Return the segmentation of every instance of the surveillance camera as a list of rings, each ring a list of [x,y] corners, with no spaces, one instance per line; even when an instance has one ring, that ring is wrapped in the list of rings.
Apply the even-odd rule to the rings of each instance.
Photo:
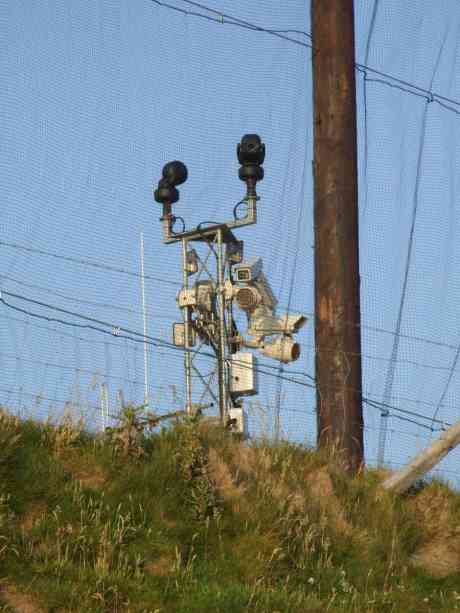
[[[242,137],[241,144],[238,144],[237,149],[238,160],[242,166],[253,165],[259,166],[264,162],[265,154],[265,146],[261,141],[260,137],[256,134],[248,134]]]
[[[249,201],[256,201],[258,198],[256,191],[256,183],[264,178],[264,170],[262,164],[265,158],[265,146],[258,135],[254,134],[244,135],[239,145],[238,143],[237,150],[238,159],[241,165],[239,172],[239,178],[246,183],[247,189],[246,199]]]
[[[262,271],[263,267],[263,263],[261,258],[254,258],[252,259],[237,265],[233,268],[237,282],[252,283],[256,281]]]
[[[254,312],[257,307],[264,310],[268,309],[272,315],[276,308],[277,300],[263,272],[263,262],[261,258],[253,258],[233,267],[237,284],[234,290],[234,297],[239,307],[248,312]]]
[[[262,299],[256,307],[252,309],[248,309],[249,324],[248,325],[248,333],[257,337],[268,336],[278,334],[292,335],[298,333],[300,329],[306,323],[307,318],[299,314],[284,315],[278,318],[272,309],[267,308]],[[237,301],[239,296],[237,294]]]
[[[261,303],[263,299],[260,293],[256,287],[250,286],[244,286],[242,287],[237,287],[234,293],[234,296],[239,307],[243,310],[248,311],[252,311]]]
[[[263,343],[259,348],[262,354],[266,356],[274,359],[283,363],[289,363],[296,360],[300,357],[300,345],[294,341],[291,337],[286,336],[276,337],[276,339],[269,343]]]
[[[154,190],[154,197],[155,201],[163,205],[176,203],[179,199],[179,192],[174,186],[170,185],[168,181],[164,178],[159,180],[158,186],[156,190]]]
[[[304,315],[296,313],[289,313],[291,314],[286,314],[279,317],[280,326],[286,334],[291,334],[298,333],[301,328],[307,323],[307,319]]]
[[[172,186],[176,186],[181,184],[185,182],[188,177],[188,173],[187,168],[183,162],[179,161],[171,161],[164,166],[162,171],[162,175],[165,180]]]
[[[163,168],[162,173],[162,177],[159,182],[157,188],[154,192],[154,197],[157,202],[164,205],[176,203],[179,199],[179,192],[175,187],[185,182],[188,176],[186,165],[179,161],[173,161],[166,164]]]

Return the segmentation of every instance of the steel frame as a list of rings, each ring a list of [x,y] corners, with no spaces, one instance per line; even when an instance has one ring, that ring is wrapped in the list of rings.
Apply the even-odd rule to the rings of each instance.
[[[184,326],[184,347],[185,411],[192,416],[197,410],[208,408],[217,403],[220,419],[224,424],[228,417],[229,409],[235,406],[229,392],[230,342],[234,324],[232,313],[231,301],[226,300],[225,280],[230,278],[230,263],[227,256],[227,245],[239,243],[227,224],[215,224],[202,229],[198,229],[175,235],[173,239],[166,239],[165,243],[180,242],[182,259],[182,289],[187,290],[191,288],[190,278],[193,274],[194,285],[204,274],[211,282],[215,299],[214,319],[206,332],[209,339],[209,346],[216,356],[216,366],[205,375],[195,360],[207,345],[206,340],[197,334],[198,344],[196,350],[191,344],[191,328],[195,325],[192,318],[194,306],[181,306]],[[196,272],[190,272],[188,255],[192,243],[196,248],[205,247],[206,253],[198,253],[196,249],[198,268]],[[214,392],[212,387],[217,374],[218,394]],[[199,391],[192,375],[195,374],[201,386]],[[212,257],[214,261],[214,268],[208,264]],[[204,402],[208,396],[210,403]]]

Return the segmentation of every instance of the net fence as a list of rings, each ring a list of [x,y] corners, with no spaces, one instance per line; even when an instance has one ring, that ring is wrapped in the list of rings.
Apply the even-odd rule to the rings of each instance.
[[[316,439],[314,347],[311,45],[308,0],[249,2],[237,0],[200,3],[189,0],[99,0],[92,2],[43,0],[30,4],[10,1],[0,4],[3,50],[0,60],[1,88],[0,237],[0,403],[13,411],[40,419],[68,410],[83,415],[94,429],[103,427],[101,403],[103,385],[108,390],[109,414],[115,414],[121,398],[140,405],[144,398],[144,346],[147,350],[149,400],[160,413],[184,407],[183,352],[172,346],[171,323],[181,320],[175,297],[181,284],[180,247],[161,243],[160,211],[151,194],[165,162],[178,158],[187,164],[190,179],[183,185],[177,210],[191,228],[204,221],[227,221],[245,190],[237,175],[236,145],[244,133],[260,133],[267,147],[257,225],[238,231],[248,257],[259,256],[283,311],[304,313],[309,321],[298,337],[303,353],[297,362],[281,367],[266,358],[259,360],[259,396],[247,404],[250,432],[313,445]],[[356,64],[358,113],[363,380],[366,457],[369,464],[401,465],[458,418],[460,334],[458,323],[459,267],[460,109],[460,9],[457,0],[426,1],[370,0],[356,3]],[[459,485],[459,452],[454,451],[437,467],[437,473]],[[148,337],[143,335],[140,251],[140,233],[144,234],[144,276],[148,317]]]

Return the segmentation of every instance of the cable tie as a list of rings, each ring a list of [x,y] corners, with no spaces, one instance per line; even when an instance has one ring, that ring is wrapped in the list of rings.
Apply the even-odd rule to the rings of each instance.
[[[116,326],[114,326],[111,331],[113,336],[119,336],[121,334],[121,330],[120,327]]]

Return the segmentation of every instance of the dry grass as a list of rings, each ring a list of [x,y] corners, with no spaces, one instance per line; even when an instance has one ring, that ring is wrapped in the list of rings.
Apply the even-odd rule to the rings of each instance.
[[[13,613],[44,613],[45,610],[37,604],[33,597],[28,594],[22,592],[14,586],[9,584],[6,584],[1,587],[0,594],[1,596]]]
[[[175,558],[167,555],[163,555],[157,559],[146,564],[145,568],[145,572],[154,575],[158,576],[163,577],[170,575],[174,570]]]
[[[225,499],[231,501],[237,501],[241,499],[245,492],[245,486],[241,483],[237,485],[230,467],[221,457],[216,449],[210,449],[208,456],[209,472],[211,478],[214,482]]]
[[[322,511],[326,513],[335,531],[344,535],[351,535],[353,531],[351,524],[346,520],[341,503],[335,494],[331,477],[326,467],[323,467],[307,475],[307,482],[309,486],[312,497],[316,499]]]
[[[460,572],[460,539],[459,537],[454,541],[442,537],[431,541],[418,548],[411,558],[411,563],[415,566],[421,568],[434,577],[443,578],[453,574]]]
[[[36,524],[40,522],[40,520],[44,518],[46,514],[47,508],[46,504],[39,502],[34,506],[28,509],[26,513],[23,517],[19,523],[19,527],[25,531],[28,532],[33,529]]]
[[[83,486],[92,489],[102,489],[107,480],[107,476],[102,467],[97,465],[88,458],[83,459],[78,457],[78,455],[73,454],[72,457],[68,457],[61,462],[65,470],[69,472],[74,480],[80,481]]]
[[[434,577],[445,577],[460,572],[460,529],[457,525],[451,509],[451,503],[453,496],[451,491],[441,484],[433,484],[421,491],[410,504],[420,524],[421,544],[411,557],[411,563],[415,566],[422,568]]]
[[[0,437],[7,441],[16,436],[7,453],[9,476],[16,478],[4,492],[0,509],[0,576],[9,578],[0,594],[9,611],[77,611],[101,613],[156,611],[160,613],[300,613],[311,611],[384,613],[450,613],[458,610],[455,576],[460,570],[459,497],[442,485],[434,484],[399,498],[379,490],[380,474],[363,472],[352,479],[341,471],[336,457],[321,455],[299,446],[258,444],[237,441],[225,432],[188,421],[153,436],[150,442],[138,436],[142,454],[112,454],[113,439],[91,441],[70,421],[36,431],[30,423],[23,433],[19,423],[5,416],[0,419]],[[32,584],[38,599],[28,593]]]

